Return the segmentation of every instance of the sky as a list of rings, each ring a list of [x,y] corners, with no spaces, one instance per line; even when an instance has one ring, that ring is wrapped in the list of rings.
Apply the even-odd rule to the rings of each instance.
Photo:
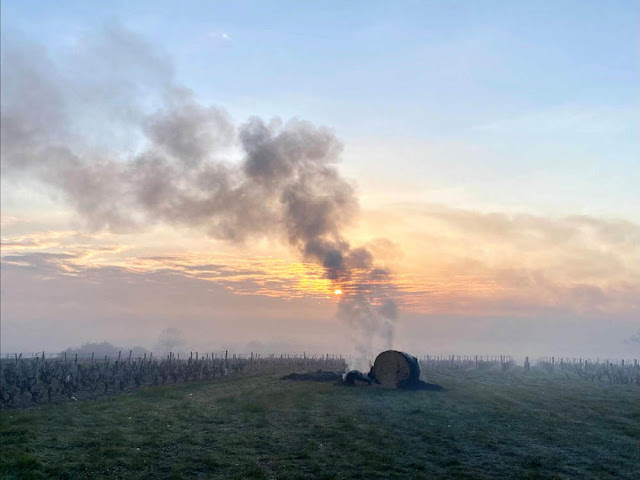
[[[382,348],[400,348],[416,354],[441,353],[634,357],[639,346],[630,339],[640,328],[640,202],[637,2],[322,2],[55,2],[3,1],[2,6],[2,352],[58,351],[90,340],[153,347],[159,332],[168,327],[180,328],[194,350],[349,352],[366,357]]]

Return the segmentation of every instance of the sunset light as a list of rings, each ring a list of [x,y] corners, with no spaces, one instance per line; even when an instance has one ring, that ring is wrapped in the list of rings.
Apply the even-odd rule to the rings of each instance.
[[[0,6],[0,232],[0,412],[3,429],[22,433],[1,439],[2,478],[104,478],[126,465],[126,478],[302,478],[527,478],[531,477],[628,478],[637,470],[637,413],[633,408],[640,382],[640,254],[638,46],[640,3],[632,0],[339,2],[251,1],[168,1],[62,2],[3,0]]]

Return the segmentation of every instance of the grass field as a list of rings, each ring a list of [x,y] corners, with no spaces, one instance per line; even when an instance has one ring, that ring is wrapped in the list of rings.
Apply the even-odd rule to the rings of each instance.
[[[478,371],[441,370],[427,373],[427,380],[445,386],[446,392],[405,392],[363,387],[353,388],[317,383],[280,381],[281,371],[187,385],[150,388],[97,401],[46,406],[27,410],[3,410],[1,417],[1,469],[2,479],[161,478],[337,478],[518,478],[560,478],[601,479],[640,478],[638,451],[640,404],[637,385],[604,385],[518,372],[510,373]]]

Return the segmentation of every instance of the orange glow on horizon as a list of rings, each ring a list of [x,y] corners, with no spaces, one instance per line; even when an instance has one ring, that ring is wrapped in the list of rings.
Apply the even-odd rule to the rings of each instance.
[[[402,244],[372,243],[372,251],[382,266],[392,265],[392,273],[379,275],[368,269],[354,269],[341,278],[329,278],[323,266],[313,262],[300,261],[295,251],[280,250],[268,244],[245,250],[238,247],[225,249],[215,244],[190,243],[171,249],[156,242],[157,232],[148,233],[143,237],[105,233],[89,233],[73,230],[36,232],[2,236],[2,264],[19,268],[43,269],[42,278],[75,277],[93,283],[101,282],[101,269],[105,268],[108,274],[126,275],[133,282],[167,282],[180,277],[216,284],[234,295],[260,296],[308,302],[300,305],[334,305],[346,298],[374,298],[377,290],[393,298],[402,312],[429,314],[480,316],[531,314],[532,310],[564,309],[582,315],[587,312],[627,313],[637,295],[636,271],[609,263],[609,255],[615,251],[622,265],[637,265],[637,250],[632,242],[622,248],[603,234],[609,223],[595,219],[546,220],[542,217],[511,217],[501,214],[494,217],[469,212],[465,213],[443,209],[432,214],[441,214],[437,223],[428,224],[436,234],[402,231]],[[574,253],[556,254],[557,245],[547,238],[574,227],[577,221],[581,228],[581,249]],[[523,239],[519,233],[511,233],[512,238],[500,243],[481,227],[487,223],[516,229],[524,222],[535,233]],[[443,223],[447,214],[451,216],[450,222],[459,222],[461,231],[468,227],[467,222],[476,228],[473,253],[467,251],[468,238]],[[585,295],[584,285],[598,289],[610,298],[606,305],[595,305]],[[635,226],[627,226],[625,232],[631,238],[638,233]],[[416,220],[411,224],[426,228],[425,223]],[[521,254],[525,248],[531,249],[526,256]],[[447,241],[436,241],[440,234]],[[428,249],[422,246],[426,242],[433,247]],[[369,233],[362,229],[363,239]],[[591,277],[585,279],[585,270]]]

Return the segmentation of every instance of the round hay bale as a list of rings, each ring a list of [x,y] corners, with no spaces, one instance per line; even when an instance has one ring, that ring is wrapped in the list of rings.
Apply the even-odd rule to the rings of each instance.
[[[371,371],[376,381],[386,388],[397,388],[399,384],[406,385],[419,381],[420,371],[417,358],[404,352],[389,350],[381,353],[377,356]]]

